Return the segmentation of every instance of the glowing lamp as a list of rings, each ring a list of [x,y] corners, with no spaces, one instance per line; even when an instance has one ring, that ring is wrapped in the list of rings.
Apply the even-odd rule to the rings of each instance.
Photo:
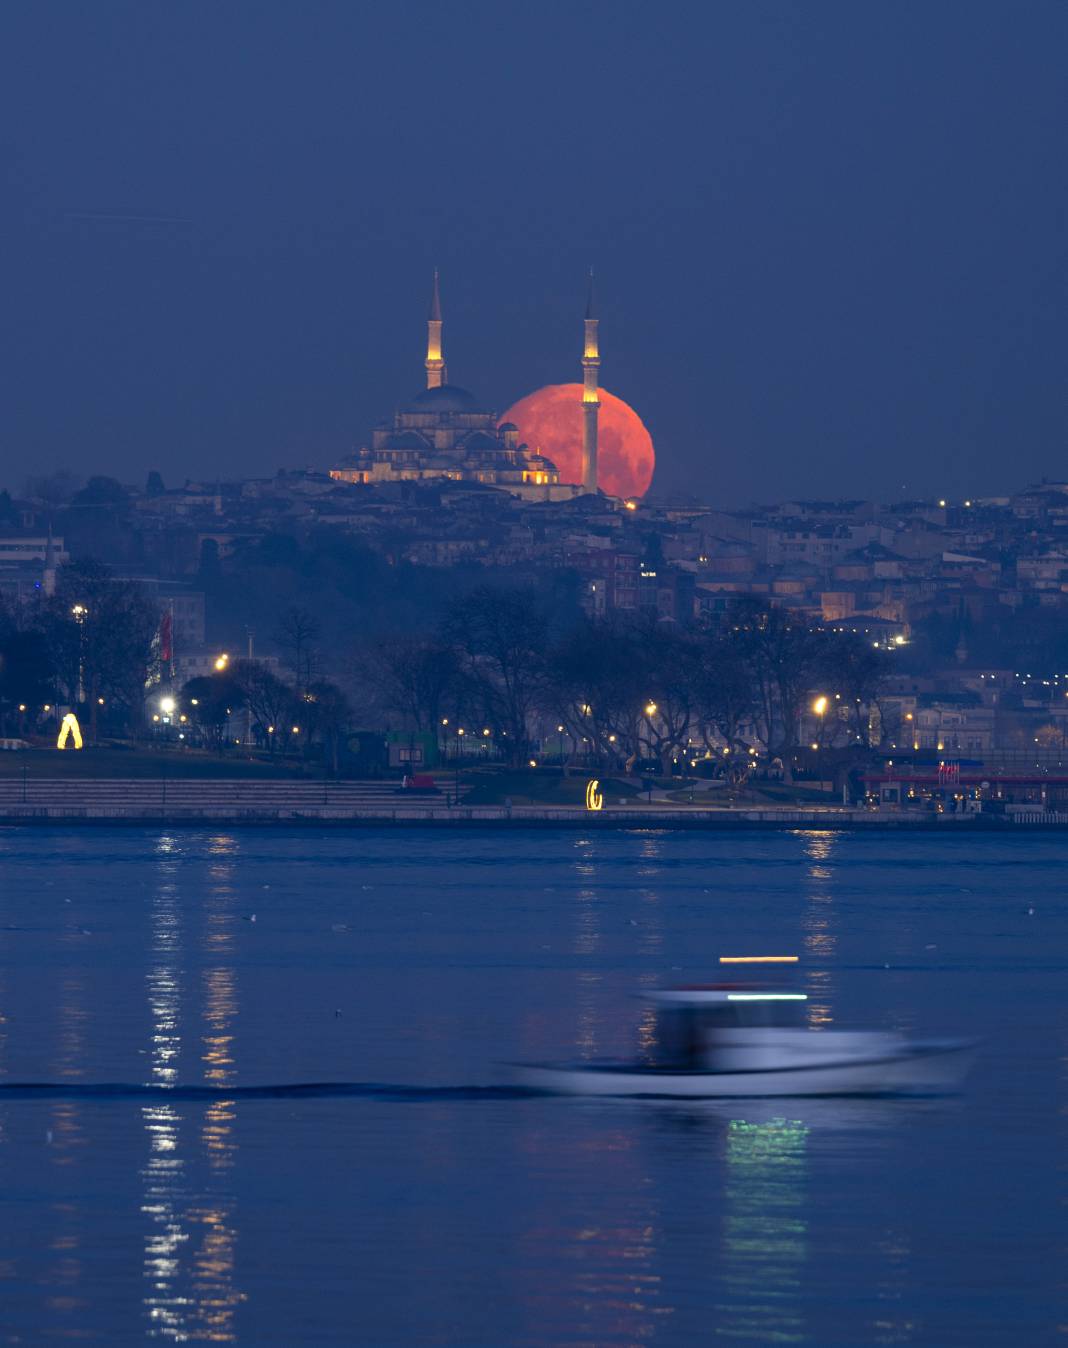
[[[173,697],[167,696],[160,699],[160,710],[165,715],[170,715],[176,710],[176,703]]]
[[[823,716],[827,708],[828,702],[827,697],[820,695],[814,702],[812,708],[816,715]]]

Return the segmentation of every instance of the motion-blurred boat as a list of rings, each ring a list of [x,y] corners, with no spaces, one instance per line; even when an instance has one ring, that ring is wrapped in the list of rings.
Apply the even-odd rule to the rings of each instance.
[[[687,1098],[909,1095],[940,1095],[960,1087],[974,1057],[975,1042],[961,1039],[910,1040],[894,1032],[813,1031],[798,1022],[807,995],[758,985],[726,983],[661,990],[650,995],[657,1008],[655,1047],[647,1060],[629,1063],[595,1062],[521,1065],[520,1080],[533,1089],[573,1095],[671,1097]]]

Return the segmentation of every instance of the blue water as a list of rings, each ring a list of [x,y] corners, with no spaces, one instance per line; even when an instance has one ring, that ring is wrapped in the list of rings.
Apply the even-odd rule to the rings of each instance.
[[[711,1343],[1010,1345],[1063,1342],[1068,1328],[1066,1190],[1068,1159],[1068,843],[1055,837],[710,833],[180,831],[7,829],[0,844],[0,1343],[203,1341],[249,1344],[680,1345]],[[651,1031],[642,988],[714,975],[718,953],[800,952],[812,1024],[984,1035],[986,1043],[965,1094],[950,1101],[788,1101],[678,1106],[662,1102],[586,1102],[525,1096],[508,1088],[508,1060],[628,1053]],[[300,1083],[345,1083],[339,1091],[248,1090]],[[18,1084],[54,1083],[38,1096]]]

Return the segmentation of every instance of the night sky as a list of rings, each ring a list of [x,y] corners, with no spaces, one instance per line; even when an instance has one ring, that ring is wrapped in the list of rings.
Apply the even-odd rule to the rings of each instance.
[[[327,466],[423,384],[423,336],[432,267],[441,267],[449,377],[500,410],[543,383],[578,380],[585,268],[598,272],[604,385],[638,409],[658,446],[655,488],[729,505],[794,496],[992,495],[1068,473],[1065,307],[1068,210],[1063,134],[1068,122],[1068,6],[1061,0],[865,3],[526,4],[194,3],[11,3],[0,12],[0,170],[2,174],[0,483],[59,466],[141,482],[152,467],[173,483],[201,475],[269,475],[282,466]]]

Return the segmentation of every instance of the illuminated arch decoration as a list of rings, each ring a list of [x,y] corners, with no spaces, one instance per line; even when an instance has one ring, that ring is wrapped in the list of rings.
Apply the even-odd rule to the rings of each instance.
[[[587,782],[586,793],[586,808],[590,811],[598,811],[602,809],[603,805],[603,796],[599,789],[599,780],[594,779]]]
[[[60,751],[68,748],[68,741],[73,741],[73,749],[80,750],[83,746],[83,736],[76,716],[72,713],[66,713],[62,720],[56,746]]]

